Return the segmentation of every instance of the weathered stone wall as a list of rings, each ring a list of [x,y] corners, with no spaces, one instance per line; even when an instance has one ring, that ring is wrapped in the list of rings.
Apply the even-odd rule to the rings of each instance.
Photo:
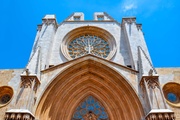
[[[11,102],[6,105],[1,107],[0,108],[0,120],[3,120],[5,114],[5,110],[6,111],[11,108],[15,105],[15,101],[17,97],[16,94],[18,89],[20,77],[20,73],[22,73],[22,69],[18,69],[14,70],[12,69],[10,70],[0,70],[0,87],[5,86],[9,86],[13,89],[13,93],[14,93],[11,100],[9,101]]]
[[[180,84],[180,68],[156,68],[157,72],[158,73],[160,77],[159,77],[161,85],[162,89],[164,85],[168,83],[172,83],[171,82]],[[172,105],[168,104],[168,106],[175,112],[176,120],[180,120],[180,107],[175,106],[176,104],[174,105],[170,104]],[[179,90],[180,92],[180,88],[178,88]],[[165,101],[168,103],[167,100]]]

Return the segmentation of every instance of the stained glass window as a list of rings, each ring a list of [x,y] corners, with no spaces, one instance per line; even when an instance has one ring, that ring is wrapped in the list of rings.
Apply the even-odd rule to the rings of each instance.
[[[85,36],[81,36],[71,41],[68,47],[68,51],[70,56],[72,57],[70,58],[77,58],[87,54],[92,54],[100,57],[105,58],[109,55],[110,51],[110,48],[108,42],[101,38],[97,36],[89,35],[83,35]]]
[[[167,95],[167,99],[171,102],[176,102],[177,100],[177,96],[173,93],[168,93]]]
[[[8,102],[11,98],[10,95],[6,94],[2,96],[0,100],[0,103],[4,104]]]
[[[109,120],[107,113],[104,108],[94,97],[90,96],[86,98],[76,109],[76,110],[73,115],[72,120]]]

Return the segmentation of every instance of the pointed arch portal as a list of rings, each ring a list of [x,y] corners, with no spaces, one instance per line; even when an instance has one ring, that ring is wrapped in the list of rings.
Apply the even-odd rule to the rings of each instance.
[[[93,100],[98,102],[101,107],[104,108],[104,111],[101,110],[100,112],[105,112],[107,116],[104,120],[140,120],[144,115],[143,109],[141,104],[137,95],[131,86],[126,79],[121,76],[118,72],[94,59],[88,59],[86,60],[82,59],[80,63],[72,64],[69,68],[65,70],[56,77],[47,88],[41,98],[36,110],[36,116],[41,120],[76,120],[72,118],[75,115],[79,105],[85,101],[89,99],[90,96]],[[90,108],[84,109],[88,111],[81,115],[79,120],[89,120],[81,117],[93,116],[96,117],[96,120],[102,120],[97,117],[103,114],[98,114],[93,110],[92,106]],[[93,105],[88,103],[85,105]]]

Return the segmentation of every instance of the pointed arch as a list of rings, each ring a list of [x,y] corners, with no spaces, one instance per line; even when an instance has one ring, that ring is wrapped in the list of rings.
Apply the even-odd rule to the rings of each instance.
[[[94,96],[90,95],[88,96],[82,101],[79,104],[76,108],[72,117],[72,120],[82,120],[86,119],[85,120],[89,118],[90,116],[93,119],[97,119],[101,120],[101,119],[105,120],[109,120],[108,114],[107,113],[103,105],[101,105],[101,104]]]
[[[124,120],[126,119],[137,120],[141,119],[144,115],[143,109],[141,104],[137,95],[131,86],[124,77],[111,68],[104,64],[98,62],[91,59],[87,59],[83,61],[76,64],[74,64],[67,69],[61,73],[53,80],[44,93],[40,101],[36,111],[36,114],[40,119],[53,120],[57,119],[62,120],[71,120],[72,117],[76,108],[83,99],[88,96],[91,95],[98,99],[107,111],[108,116],[110,120]]]

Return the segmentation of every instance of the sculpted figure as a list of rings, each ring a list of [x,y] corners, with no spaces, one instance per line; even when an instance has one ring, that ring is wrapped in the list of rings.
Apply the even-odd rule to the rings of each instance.
[[[91,112],[88,113],[84,116],[84,120],[97,120],[97,116]]]

